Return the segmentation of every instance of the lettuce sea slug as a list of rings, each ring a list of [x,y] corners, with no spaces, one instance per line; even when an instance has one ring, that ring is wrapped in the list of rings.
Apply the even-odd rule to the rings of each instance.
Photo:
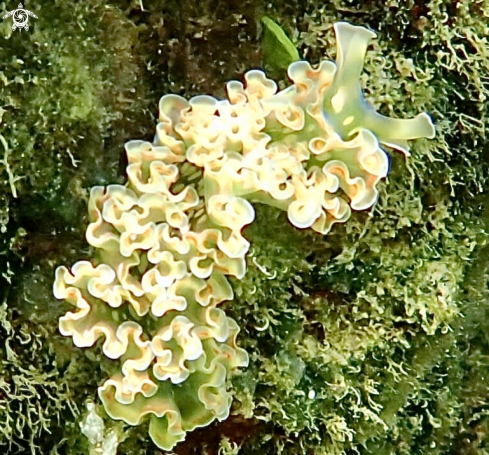
[[[149,435],[160,448],[169,450],[191,430],[228,417],[232,399],[226,388],[227,375],[248,364],[248,354],[235,343],[240,327],[219,308],[220,303],[234,298],[227,276],[242,278],[246,271],[245,259],[250,246],[240,231],[255,219],[253,203],[265,203],[286,211],[291,224],[299,229],[310,228],[326,235],[334,223],[347,221],[351,211],[371,208],[379,195],[375,185],[388,173],[388,156],[381,145],[408,153],[408,140],[434,136],[434,126],[426,113],[409,120],[390,119],[377,113],[364,99],[359,80],[368,43],[376,34],[364,28],[338,22],[335,27],[338,44],[337,62],[324,61],[315,69],[306,61],[293,62],[287,71],[293,85],[277,93],[277,84],[256,69],[245,74],[245,84],[234,80],[227,84],[228,100],[218,100],[209,96],[197,96],[188,101],[178,95],[164,95],[159,104],[159,121],[154,142],[131,141],[126,144],[128,184],[92,188],[89,203],[90,222],[85,236],[96,252],[92,260],[77,262],[70,270],[63,266],[57,269],[53,294],[75,308],[59,319],[59,330],[79,347],[90,347],[103,337],[102,352],[114,362],[114,373],[99,389],[99,396],[109,416],[135,426],[150,418]]]

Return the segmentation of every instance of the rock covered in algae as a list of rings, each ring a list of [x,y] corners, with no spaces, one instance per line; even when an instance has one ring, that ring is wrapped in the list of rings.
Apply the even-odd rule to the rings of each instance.
[[[217,306],[234,297],[227,276],[242,278],[246,271],[246,257],[250,245],[240,231],[255,219],[254,203],[268,204],[286,211],[291,225],[327,234],[335,222],[345,222],[353,210],[368,210],[378,198],[377,183],[388,173],[388,156],[381,144],[408,154],[408,140],[435,135],[433,125],[425,113],[407,121],[380,116],[363,98],[359,81],[366,49],[373,33],[364,28],[338,22],[335,26],[338,43],[337,62],[324,61],[314,70],[307,61],[293,62],[287,70],[293,85],[282,91],[262,71],[254,70],[245,74],[245,85],[235,80],[227,84],[228,99],[218,100],[209,96],[197,96],[188,101],[176,95],[165,95],[160,102],[160,117],[154,142],[132,141],[126,144],[128,184],[92,188],[89,204],[90,223],[85,237],[97,252],[91,261],[79,261],[70,269],[58,267],[53,293],[76,308],[60,319],[60,331],[79,347],[90,347],[103,337],[102,352],[110,359],[119,360],[119,368],[98,390],[106,411],[111,417],[137,426],[148,415],[150,436],[159,447],[170,450],[188,431],[228,417],[232,399],[226,388],[226,379],[234,369],[248,365],[248,354],[235,343],[240,327]]]

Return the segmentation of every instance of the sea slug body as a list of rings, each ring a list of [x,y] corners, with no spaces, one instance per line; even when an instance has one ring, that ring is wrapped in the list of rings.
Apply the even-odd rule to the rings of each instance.
[[[335,24],[338,51],[336,64],[325,60],[315,69],[306,61],[293,62],[287,71],[293,85],[278,93],[276,83],[256,69],[245,74],[245,84],[234,80],[227,84],[228,99],[222,101],[209,96],[197,96],[188,101],[178,95],[165,95],[159,103],[159,121],[154,142],[131,141],[126,144],[128,184],[92,188],[88,207],[90,223],[85,236],[96,252],[92,260],[76,262],[70,270],[63,266],[57,268],[53,294],[75,308],[59,319],[60,334],[71,337],[77,347],[90,347],[103,337],[102,352],[109,358],[118,361],[114,374],[99,388],[99,395],[109,417],[137,426],[147,416],[150,420],[149,435],[160,448],[169,450],[191,430],[228,417],[232,399],[225,387],[228,374],[248,364],[248,354],[235,343],[239,327],[218,305],[234,298],[227,276],[244,277],[250,245],[240,231],[254,220],[254,203],[264,203],[286,211],[291,224],[300,229],[309,228],[326,235],[334,224],[348,220],[351,210],[367,210],[378,199],[377,183],[388,173],[388,156],[380,144],[408,154],[408,140],[434,136],[434,126],[426,113],[407,121],[380,116],[364,99],[359,80],[368,43],[376,34],[364,28],[344,23]]]

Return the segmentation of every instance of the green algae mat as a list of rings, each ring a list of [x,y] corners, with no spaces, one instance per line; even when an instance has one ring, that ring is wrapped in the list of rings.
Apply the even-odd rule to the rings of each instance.
[[[489,179],[489,1],[371,2],[341,1],[170,1],[0,3],[0,451],[7,454],[216,454],[489,454],[489,291],[488,287]]]

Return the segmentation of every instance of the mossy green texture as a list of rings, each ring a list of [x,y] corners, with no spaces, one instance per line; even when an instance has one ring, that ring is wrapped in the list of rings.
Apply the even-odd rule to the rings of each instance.
[[[259,20],[265,13],[284,28],[304,58],[313,63],[335,56],[332,24],[342,19],[378,31],[378,38],[368,50],[361,82],[369,102],[383,114],[403,119],[428,110],[437,125],[436,139],[416,142],[409,158],[391,156],[391,171],[372,213],[354,214],[347,225],[337,225],[326,238],[292,228],[278,210],[259,207],[256,220],[243,234],[254,244],[245,280],[233,282],[237,300],[223,309],[241,325],[240,344],[250,352],[250,368],[232,380],[235,398],[229,419],[193,433],[174,450],[180,455],[206,451],[211,454],[300,453],[445,454],[484,455],[489,443],[489,392],[486,379],[489,366],[489,314],[487,236],[489,225],[487,189],[489,172],[487,75],[489,71],[487,0],[379,1],[314,0],[226,2],[122,1],[110,2],[60,2],[24,3],[38,16],[28,32],[11,33],[11,24],[1,20],[1,106],[4,111],[1,132],[10,152],[0,146],[0,292],[5,318],[0,330],[2,391],[0,395],[1,422],[7,422],[0,444],[3,453],[87,454],[89,441],[79,430],[85,414],[85,401],[110,373],[111,365],[93,350],[76,349],[56,331],[57,319],[68,309],[51,298],[51,287],[54,267],[90,255],[83,242],[88,187],[124,180],[123,142],[136,137],[152,140],[157,102],[162,93],[223,95],[224,82],[239,78],[247,69],[261,67]],[[126,454],[159,454],[147,435],[147,428],[125,428],[118,452]],[[62,55],[69,64],[81,64],[79,81],[77,68],[64,69]],[[1,14],[13,8],[10,3],[0,5]]]

